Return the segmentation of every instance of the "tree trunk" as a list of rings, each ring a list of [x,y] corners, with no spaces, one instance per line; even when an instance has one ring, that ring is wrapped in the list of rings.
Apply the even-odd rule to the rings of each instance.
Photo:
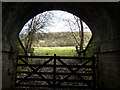
[[[81,39],[80,43],[81,41],[80,46],[80,50],[83,50],[84,41],[84,37],[83,24],[81,19],[80,18],[81,30]]]

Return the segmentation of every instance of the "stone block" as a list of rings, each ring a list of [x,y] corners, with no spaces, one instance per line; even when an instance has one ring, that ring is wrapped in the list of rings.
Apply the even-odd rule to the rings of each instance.
[[[98,83],[101,88],[101,85],[99,84],[102,84],[102,87],[105,88],[119,88],[119,83],[120,77],[119,76],[120,72],[119,67],[120,69],[120,62],[119,57],[120,59],[120,53],[111,53],[107,52],[105,53],[106,52],[98,54],[98,62],[99,60],[98,65],[99,65],[98,72],[98,80],[99,82]]]
[[[2,46],[2,51],[5,52],[10,52],[10,45],[3,43]]]

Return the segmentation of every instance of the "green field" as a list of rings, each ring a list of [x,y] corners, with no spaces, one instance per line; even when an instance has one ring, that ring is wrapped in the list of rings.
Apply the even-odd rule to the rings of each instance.
[[[75,47],[73,46],[69,46],[71,47],[34,47],[34,51],[35,55],[46,56],[53,56],[55,54],[58,56],[77,56],[75,49]]]

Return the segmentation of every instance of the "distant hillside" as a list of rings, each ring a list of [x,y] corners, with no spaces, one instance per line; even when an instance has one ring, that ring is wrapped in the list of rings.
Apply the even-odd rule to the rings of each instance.
[[[68,46],[76,46],[77,45],[74,38],[73,37],[70,32],[55,32],[53,33],[41,33],[43,34],[39,33],[35,33],[37,34],[35,35],[37,38],[36,42],[35,40],[33,46],[34,47],[54,47],[61,46],[59,47]],[[91,33],[89,32],[84,32],[84,47],[85,47],[90,39],[91,35]],[[78,40],[79,36],[78,37],[79,33],[78,32],[74,32],[74,34],[77,38]]]

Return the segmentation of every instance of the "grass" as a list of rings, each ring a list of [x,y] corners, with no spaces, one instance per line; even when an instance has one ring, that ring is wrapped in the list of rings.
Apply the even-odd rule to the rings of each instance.
[[[55,54],[58,56],[77,56],[75,49],[75,47],[74,46],[71,46],[67,47],[34,47],[34,51],[35,55],[46,56],[53,56]]]

